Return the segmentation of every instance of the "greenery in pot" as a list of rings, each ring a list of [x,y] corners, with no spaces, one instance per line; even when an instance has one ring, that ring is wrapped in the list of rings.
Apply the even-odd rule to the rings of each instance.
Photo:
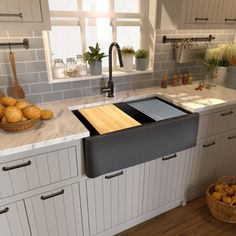
[[[85,52],[83,56],[84,60],[88,62],[89,66],[90,65],[97,61],[102,62],[102,60],[105,56],[106,57],[108,56],[104,54],[106,53],[100,53],[100,49],[101,50],[98,43],[97,42],[95,47],[89,46],[90,52],[89,51]]]
[[[135,52],[133,48],[133,47],[126,46],[128,47],[123,47],[121,50],[122,54],[126,54],[133,55],[135,54]]]
[[[225,44],[221,44],[217,45],[217,47],[207,49],[204,59],[204,63],[207,64],[207,65],[209,69],[213,69],[216,67],[228,67],[230,64],[230,58],[235,57],[236,55],[236,49],[234,45],[232,44],[227,43]]]
[[[140,49],[135,52],[135,57],[138,59],[146,59],[148,56],[148,50]]]

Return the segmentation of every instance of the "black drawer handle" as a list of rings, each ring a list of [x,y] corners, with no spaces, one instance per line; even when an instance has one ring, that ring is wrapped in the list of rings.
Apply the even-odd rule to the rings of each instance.
[[[236,18],[225,18],[225,22],[230,22],[228,21],[232,22],[236,22]]]
[[[200,18],[196,17],[195,20],[196,21],[208,21],[209,20],[208,16],[207,18]]]
[[[28,162],[21,164],[13,166],[7,167],[3,167],[2,170],[4,171],[8,171],[19,168],[25,167],[31,165],[31,161],[28,161]]]
[[[62,190],[56,193],[53,193],[49,195],[43,196],[41,196],[42,201],[43,200],[46,200],[60,195],[64,194],[64,189],[62,189]]]
[[[23,16],[23,14],[21,13],[14,14],[12,13],[0,13],[0,17],[18,17],[22,18]]]
[[[105,176],[105,179],[110,179],[123,175],[124,173],[125,172],[121,171],[120,172],[110,175]]]
[[[162,160],[165,161],[172,159],[177,157],[177,154],[172,155],[167,157],[163,157]]]
[[[205,148],[212,146],[216,144],[215,142],[211,142],[213,143],[205,144],[202,146]]]
[[[232,136],[229,136],[228,139],[231,140],[236,138],[236,135]]]
[[[226,113],[221,113],[221,116],[226,116],[231,115],[235,112],[231,111]]]
[[[7,206],[6,208],[0,211],[0,214],[3,214],[8,212],[9,210],[9,208]]]

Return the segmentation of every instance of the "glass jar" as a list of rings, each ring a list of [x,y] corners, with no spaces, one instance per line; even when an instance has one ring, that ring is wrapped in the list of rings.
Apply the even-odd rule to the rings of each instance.
[[[67,58],[66,61],[67,62],[66,65],[66,73],[68,77],[76,77],[76,65],[75,58]]]
[[[77,55],[77,59],[76,63],[77,73],[78,76],[83,76],[87,75],[87,64],[84,60],[83,56],[81,55]]]
[[[57,79],[61,79],[65,78],[65,65],[62,59],[55,59],[54,62],[53,70],[54,74],[54,77]]]

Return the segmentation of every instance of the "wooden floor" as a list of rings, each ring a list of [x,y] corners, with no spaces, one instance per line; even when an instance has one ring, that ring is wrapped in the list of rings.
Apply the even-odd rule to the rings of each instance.
[[[230,224],[221,222],[217,220],[211,216],[207,207],[205,203],[205,198],[203,197],[189,203],[184,207],[179,207],[175,209],[154,218],[148,221],[128,230],[118,235],[120,236],[236,236],[236,224]]]

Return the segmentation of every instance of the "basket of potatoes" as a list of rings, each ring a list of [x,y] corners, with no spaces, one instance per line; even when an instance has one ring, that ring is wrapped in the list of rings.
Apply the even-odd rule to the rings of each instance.
[[[3,97],[1,98],[0,99],[0,128],[5,131],[12,132],[16,132],[31,128],[36,126],[39,124],[40,120],[46,120],[51,119],[54,115],[52,111],[48,110],[43,110],[39,108],[39,107],[28,102],[23,100],[16,100],[15,98],[9,97]]]
[[[213,184],[208,187],[206,194],[206,198],[208,207],[212,215],[219,220],[229,223],[236,223],[236,177],[230,176],[224,176],[218,180],[216,184]]]

